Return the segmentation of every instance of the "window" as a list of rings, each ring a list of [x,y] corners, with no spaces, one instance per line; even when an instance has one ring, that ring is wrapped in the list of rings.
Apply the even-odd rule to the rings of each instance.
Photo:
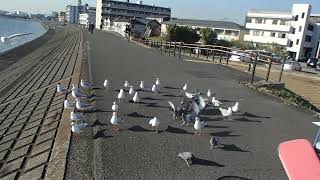
[[[297,15],[296,15],[294,20],[297,21],[298,21],[299,16]]]
[[[313,31],[314,27],[313,25],[309,24],[308,26],[308,30],[311,31]]]
[[[303,19],[305,15],[305,13],[302,13],[302,17],[301,18]]]
[[[299,39],[296,40],[296,45],[300,44],[299,43]]]
[[[285,25],[286,23],[286,21],[284,20],[280,20],[280,25]]]
[[[302,26],[299,26],[299,32],[303,31],[302,30]]]
[[[262,31],[253,31],[253,36],[263,36],[264,34],[264,32]]]
[[[312,36],[306,35],[305,40],[307,42],[311,42],[311,40]]]
[[[279,32],[278,38],[286,38],[286,34],[285,33],[281,33],[281,35]]]
[[[292,30],[292,34],[295,34],[296,29],[294,27]]]
[[[224,30],[220,29],[216,29],[213,31],[217,34],[223,34],[224,32]]]
[[[258,24],[262,24],[263,20],[264,19],[256,19],[256,23]]]
[[[273,20],[272,24],[275,25],[279,24],[278,23],[278,20]]]
[[[271,32],[271,37],[275,37],[276,35],[276,33],[275,32]]]
[[[293,41],[289,41],[289,47],[292,47],[293,45]]]

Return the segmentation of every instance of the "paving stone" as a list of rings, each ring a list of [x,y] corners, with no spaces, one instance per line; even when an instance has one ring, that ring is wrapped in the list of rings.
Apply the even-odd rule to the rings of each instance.
[[[20,137],[20,139],[27,137],[31,135],[37,134],[36,133],[38,129],[38,127],[35,127],[28,130],[24,131],[23,131]]]
[[[23,157],[18,159],[17,159],[11,162],[5,164],[3,168],[2,168],[0,172],[0,176],[6,175],[11,173],[12,172],[19,170],[21,165],[22,165],[22,163],[24,159]]]
[[[5,123],[7,124],[1,124],[0,129],[0,130],[7,129],[10,125],[10,123]]]
[[[27,146],[22,147],[18,149],[16,149],[12,151],[11,152],[7,161],[9,161],[19,158],[23,156],[26,156],[29,149],[31,145],[27,145]]]
[[[43,173],[45,165],[44,167],[44,165],[39,167],[38,167],[32,170],[27,172],[20,177],[19,180],[33,180],[42,179],[41,177]]]
[[[38,154],[47,150],[52,149],[52,146],[53,140],[48,140],[50,141],[46,141],[40,144],[37,144],[37,145],[33,147],[31,154],[31,156],[37,155]]]
[[[34,121],[27,124],[25,128],[25,130],[31,129],[31,128],[39,126],[41,123],[42,119],[41,119]]]
[[[43,118],[45,114],[43,112],[42,114],[38,114],[34,116],[32,114],[32,117],[28,120],[33,121],[38,120]]]
[[[1,144],[8,141],[16,139],[19,133],[20,132],[13,132],[15,133],[9,134],[8,133],[4,136],[3,137],[1,140],[0,144]]]
[[[8,134],[14,133],[18,131],[22,130],[23,126],[23,124],[20,124],[20,125],[12,127],[11,127],[7,133]]]
[[[27,164],[25,168],[26,171],[40,165],[48,162],[49,160],[50,151],[45,151],[47,152],[44,152],[35,156],[34,156],[28,160]]]
[[[12,141],[14,140],[10,141],[0,144],[0,152],[1,152],[8,149],[13,145],[14,141]]]
[[[20,114],[18,118],[19,119],[27,118],[31,115],[32,111],[32,108],[31,110],[25,111]]]
[[[33,111],[35,111],[34,114],[36,115],[41,113],[45,113],[47,111],[47,107],[42,108],[38,108],[38,107]]]
[[[44,133],[41,132],[43,132],[42,130],[40,131],[41,133],[38,137],[37,140],[37,144],[41,143],[50,139],[56,138],[55,137],[55,135],[57,130],[54,130],[48,131]]]
[[[5,154],[6,155],[8,151],[2,151],[0,154],[0,161],[1,161],[5,158]]]
[[[0,137],[3,136],[7,129],[2,129],[4,130],[0,130]]]
[[[17,175],[17,172],[14,172],[14,173],[6,175],[7,176],[1,177],[1,180],[14,180]],[[1,176],[1,171],[0,174]]]
[[[59,128],[58,127],[59,121],[55,121],[55,122],[42,126],[41,130],[42,132],[46,132],[51,130]]]

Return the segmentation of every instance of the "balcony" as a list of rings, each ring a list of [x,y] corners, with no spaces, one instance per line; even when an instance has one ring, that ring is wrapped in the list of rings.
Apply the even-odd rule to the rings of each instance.
[[[274,43],[285,46],[287,46],[289,42],[289,40],[285,38],[270,37],[262,36],[245,35],[244,37],[244,41],[252,42],[257,43],[271,44]]]
[[[249,29],[254,29],[270,31],[275,31],[286,32],[290,32],[291,28],[289,25],[280,25],[264,24],[250,23],[246,23],[246,28]]]

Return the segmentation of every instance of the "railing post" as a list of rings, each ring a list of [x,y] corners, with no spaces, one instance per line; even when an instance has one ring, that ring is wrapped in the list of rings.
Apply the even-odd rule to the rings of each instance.
[[[164,50],[166,54],[167,48],[167,40],[165,40]]]
[[[228,54],[227,52],[227,57],[226,64],[228,65],[229,60],[230,56],[229,52]]]
[[[270,58],[269,60],[268,71],[266,77],[266,82],[270,81],[269,80],[270,73],[272,64],[272,60]]]
[[[223,62],[222,61],[222,51],[220,49],[220,58],[219,63]]]
[[[207,54],[206,59],[208,62],[209,55],[209,51],[207,47],[206,51],[207,49],[207,53],[206,56]]]
[[[176,41],[174,44],[174,56],[176,56]]]
[[[283,71],[285,62],[285,60],[283,60],[280,73],[278,81],[281,82],[282,78]]]
[[[214,62],[215,55],[215,51],[213,49],[213,54],[212,61]]]
[[[182,42],[180,40],[179,51],[179,60],[181,57],[181,50]]]
[[[162,51],[162,39],[160,42],[160,51]]]
[[[189,53],[190,51],[190,56],[189,54],[190,58],[192,53],[192,48],[188,48],[190,49]]]
[[[257,60],[258,58],[258,51],[256,51],[256,54],[253,66],[252,77],[251,78],[251,82],[249,83],[253,84],[255,73]]]
[[[200,46],[198,46],[196,59],[198,59],[200,51]]]
[[[171,53],[171,41],[169,41],[169,50],[168,48],[169,52],[169,56]]]

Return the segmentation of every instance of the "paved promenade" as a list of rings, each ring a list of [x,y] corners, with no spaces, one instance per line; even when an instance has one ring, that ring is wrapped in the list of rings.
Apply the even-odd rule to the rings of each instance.
[[[56,85],[58,82],[67,85],[78,82],[82,55],[83,32],[79,28],[71,27],[60,27],[53,30],[49,30],[47,34],[37,40],[0,57],[0,62],[8,66],[0,72],[0,175],[0,179],[41,179],[45,178],[52,179],[63,179],[64,165],[69,144],[70,130],[70,122],[66,121],[67,117],[63,122],[63,102],[67,95],[56,94]]]
[[[68,159],[66,179],[209,179],[217,179],[235,175],[239,179],[279,180],[287,178],[277,155],[277,145],[283,141],[298,138],[306,138],[312,140],[317,128],[310,123],[315,120],[313,115],[287,105],[273,98],[256,92],[240,84],[239,81],[245,81],[250,79],[249,74],[220,65],[190,62],[179,60],[152,49],[148,49],[105,32],[95,32],[89,39],[89,59],[86,74],[81,76],[101,86],[104,79],[110,79],[113,88],[109,91],[101,89],[94,90],[97,96],[95,104],[99,110],[95,113],[89,113],[85,115],[87,120],[92,126],[86,130],[80,135],[80,139],[72,139]],[[210,108],[199,117],[207,121],[208,125],[204,130],[204,135],[199,137],[193,135],[193,126],[182,127],[180,121],[170,121],[171,116],[168,110],[168,99],[177,104],[181,101],[179,89],[187,82],[191,91],[199,90],[205,93],[209,87],[216,94],[218,99],[223,100],[225,107],[232,105],[235,101],[239,101],[241,111],[233,116],[233,120],[224,121],[216,109]],[[150,88],[158,76],[161,80],[162,86],[162,92],[157,95],[147,92],[141,92],[143,104],[135,105],[129,102],[131,98],[127,93],[125,100],[120,105],[120,116],[123,120],[122,131],[118,134],[112,132],[110,123],[112,102],[116,100],[117,90],[122,88],[125,80],[137,87],[142,79]],[[177,156],[178,152],[189,151],[193,152],[198,159],[190,168]],[[209,151],[209,140],[211,135],[218,136],[225,145],[224,149]],[[152,131],[147,121],[156,115],[161,121],[161,133],[157,134]]]

